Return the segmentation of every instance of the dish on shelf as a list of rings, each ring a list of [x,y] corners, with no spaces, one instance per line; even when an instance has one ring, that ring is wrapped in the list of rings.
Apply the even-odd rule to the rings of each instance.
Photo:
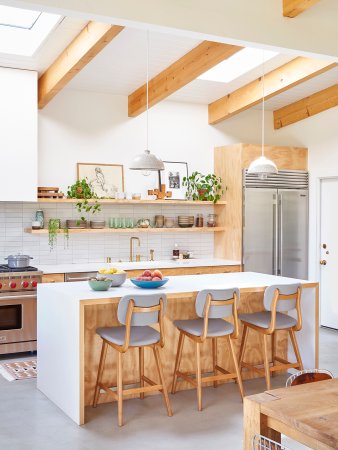
[[[94,221],[90,221],[90,228],[95,229],[101,229],[105,227],[105,221],[103,220],[92,220]]]
[[[191,224],[187,223],[189,224],[180,223],[178,224],[180,228],[189,228],[193,227],[194,224],[193,223]]]
[[[135,285],[140,288],[147,289],[155,289],[160,287],[164,285],[168,282],[169,279],[167,278],[163,278],[162,280],[152,281],[147,281],[139,280],[136,278],[130,278],[130,281]]]
[[[66,227],[69,229],[83,229],[87,228],[87,222],[79,219],[80,220],[66,220]]]

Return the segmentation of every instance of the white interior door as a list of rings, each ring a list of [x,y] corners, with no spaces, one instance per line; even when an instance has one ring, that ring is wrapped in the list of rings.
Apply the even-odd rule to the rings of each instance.
[[[338,210],[337,206],[338,192],[338,178],[321,179],[321,215],[320,219],[321,227],[321,240],[320,244],[321,248],[320,254],[321,258],[320,263],[321,307],[321,325],[333,328],[338,329],[338,234],[337,230],[338,218]]]

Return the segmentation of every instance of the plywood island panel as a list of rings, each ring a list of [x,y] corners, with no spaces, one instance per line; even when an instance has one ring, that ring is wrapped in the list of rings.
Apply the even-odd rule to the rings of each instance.
[[[38,286],[38,356],[39,376],[37,382],[38,388],[67,415],[78,424],[85,424],[85,411],[92,403],[95,383],[100,356],[101,341],[96,332],[97,327],[118,326],[117,315],[117,306],[121,297],[135,293],[145,295],[159,291],[153,290],[139,290],[128,279],[123,286],[104,292],[94,292],[90,290],[87,282],[61,283],[43,283]],[[170,277],[169,282],[160,290],[169,298],[165,318],[165,345],[161,352],[166,382],[169,389],[172,382],[178,336],[178,332],[173,323],[176,319],[195,319],[195,299],[198,291],[209,288],[220,289],[239,287],[241,295],[239,309],[240,313],[254,312],[263,310],[263,294],[266,286],[278,283],[288,284],[296,280],[288,278],[247,272],[219,273]],[[318,361],[318,283],[299,280],[303,286],[303,312],[304,326],[297,336],[305,367],[315,367]],[[138,382],[138,355],[134,349],[130,349],[123,357],[124,383],[133,384]],[[252,333],[249,337],[245,358],[247,362],[260,365],[263,361],[261,338],[258,333]],[[116,386],[116,354],[109,350],[107,362],[104,373],[104,383]],[[183,348],[182,371],[195,372],[195,353],[188,339]],[[294,356],[289,354],[288,343],[285,333],[281,330],[277,336],[277,345],[279,356],[293,360]],[[228,349],[223,339],[219,337],[218,350],[219,365],[226,369],[230,363]],[[145,350],[145,376],[157,380],[158,375],[150,352]],[[202,347],[202,363],[203,371],[210,372],[212,364],[210,343],[206,342]],[[190,388],[183,380],[178,383],[178,391]],[[244,379],[258,376],[251,372],[243,372]],[[237,355],[241,340],[241,335],[235,343]],[[102,394],[99,402],[112,401]]]

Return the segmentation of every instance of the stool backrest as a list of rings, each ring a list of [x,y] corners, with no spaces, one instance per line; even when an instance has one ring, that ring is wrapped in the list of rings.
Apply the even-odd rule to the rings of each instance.
[[[238,334],[238,321],[237,310],[240,297],[240,293],[238,288],[231,288],[227,289],[208,289],[200,291],[197,295],[195,305],[196,314],[200,317],[204,319],[204,332],[200,339],[204,340],[207,336],[208,324],[209,319],[218,319],[232,316],[234,320],[234,331],[231,337],[237,338]]]
[[[132,313],[130,319],[130,326],[147,326],[159,323],[160,315],[165,313],[167,299],[165,294],[151,294],[149,295],[128,295],[121,298],[118,306],[117,315],[119,322],[124,325],[127,325],[128,321],[128,310],[130,310],[132,305]],[[161,305],[161,299],[162,301],[162,308]]]
[[[297,323],[294,328],[295,331],[299,331],[302,326],[302,319],[300,303],[302,289],[301,284],[297,283],[293,284],[277,285],[272,285],[266,288],[264,295],[264,306],[267,311],[271,311],[271,323],[269,331],[273,331],[275,328],[276,312],[286,312],[291,310],[296,309],[297,313]]]
[[[164,323],[163,319],[166,308],[167,299],[165,294],[150,294],[148,295],[129,295],[121,298],[118,306],[117,315],[119,322],[126,326],[125,340],[122,348],[122,352],[125,352],[129,346],[130,335],[132,326],[147,326],[157,324],[159,324],[160,334],[160,345],[164,347]]]
[[[305,369],[294,374],[289,377],[286,382],[286,387],[289,387],[297,385],[333,379],[333,374],[329,371],[325,369]]]

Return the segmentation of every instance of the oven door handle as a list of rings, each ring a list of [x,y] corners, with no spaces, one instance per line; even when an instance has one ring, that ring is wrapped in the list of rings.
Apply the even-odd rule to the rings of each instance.
[[[87,277],[68,277],[66,278],[66,282],[73,282],[86,281],[90,280],[91,277],[89,276]]]
[[[36,294],[32,294],[28,295],[26,294],[22,294],[24,295],[7,296],[3,297],[4,296],[0,296],[0,304],[1,306],[1,302],[8,300],[15,300],[20,299],[22,300],[28,298],[32,299],[37,297]]]

